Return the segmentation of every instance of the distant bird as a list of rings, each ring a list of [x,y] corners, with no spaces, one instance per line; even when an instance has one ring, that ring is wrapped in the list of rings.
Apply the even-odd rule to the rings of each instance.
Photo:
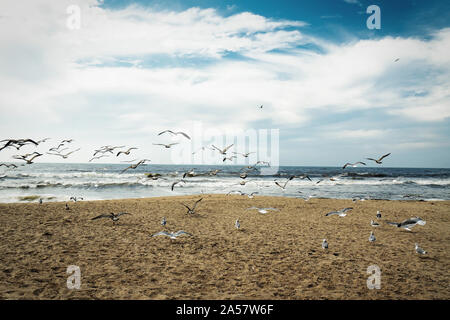
[[[43,204],[43,199],[41,197],[39,200],[40,205],[41,204]]]
[[[118,156],[121,154],[129,155],[131,150],[137,149],[139,148],[133,147],[130,148],[126,151],[120,151],[115,155]]]
[[[77,202],[79,200],[85,200],[81,197],[77,197],[72,196],[69,200],[71,200],[75,202]]]
[[[378,218],[376,219],[381,219],[381,215],[380,211],[377,211],[376,217]]]
[[[186,181],[182,179],[178,181],[172,183],[171,188],[172,192],[174,189],[175,185],[177,185],[177,184],[182,182],[185,183],[186,183]]]
[[[400,60],[398,57],[397,60],[396,58],[394,62],[396,62]]]
[[[192,177],[196,175],[194,170],[196,169],[194,168],[192,169],[191,169],[188,171],[184,173],[182,177],[185,178],[186,176],[188,177]]]
[[[419,246],[416,242],[415,244],[415,251],[420,254],[424,255],[428,253],[423,249],[420,247]]]
[[[208,173],[210,176],[216,176],[218,172],[222,171],[219,169],[215,169],[217,170],[213,170]]]
[[[255,166],[259,164],[263,164],[269,166],[270,166],[270,162],[264,161],[257,161],[257,164],[256,162]]]
[[[285,189],[288,182],[295,178],[295,176],[290,176],[284,184],[285,185],[282,185],[276,181],[275,180],[275,184],[284,190]]]
[[[419,217],[416,217],[408,219],[400,223],[392,222],[385,222],[388,224],[395,226],[399,228],[402,228],[408,231],[411,231],[411,228],[418,224],[422,226],[426,224],[426,221],[425,221]]]
[[[213,145],[211,146],[215,149],[219,151],[222,155],[226,155],[227,150],[233,146],[235,144],[232,144],[228,146],[223,149],[219,149],[219,148]]]
[[[344,170],[347,166],[356,167],[358,163],[359,164],[366,165],[366,163],[360,161],[353,163],[349,163],[347,162],[343,167]]]
[[[66,143],[70,143],[74,141],[73,139],[67,139],[62,141],[61,140],[61,144]]]
[[[390,155],[392,153],[387,153],[389,154],[386,154],[380,157],[379,159],[367,158],[365,159],[374,161],[378,164],[382,164],[382,160],[386,157]]]
[[[65,205],[65,210],[70,210],[70,209],[67,203]]]
[[[261,214],[266,214],[270,211],[279,211],[279,209],[270,207],[268,208],[261,208],[255,207],[251,207],[246,210],[251,210],[256,209]]]
[[[94,160],[99,159],[103,157],[110,157],[107,155],[102,154],[104,155],[97,156],[90,159],[89,162],[92,162]]]
[[[182,135],[188,139],[190,140],[191,139],[186,133],[182,132],[174,132],[170,130],[166,130],[162,132],[157,135],[161,135],[167,132],[172,134],[173,135],[177,135],[181,134]]]
[[[325,216],[338,215],[341,217],[345,217],[347,215],[346,212],[353,209],[352,207],[347,207],[349,208],[345,208],[338,211],[333,211],[326,214]]]
[[[51,138],[45,138],[36,142],[38,144],[43,143],[50,139]]]
[[[171,148],[171,146],[179,144],[179,143],[164,144],[157,144],[153,143],[153,145],[157,145],[164,146],[166,148]]]
[[[0,167],[3,166],[7,167],[8,168],[13,167],[14,169],[17,168],[17,165],[11,163],[11,164],[2,163],[1,162]]]
[[[375,238],[374,234],[372,230],[371,233],[369,237],[369,241],[372,242],[376,241],[376,236]]]
[[[240,226],[239,218],[235,221],[235,226],[237,230],[238,228],[239,230]]]
[[[235,152],[232,153],[237,154],[239,154],[246,158],[251,154],[256,152],[241,153]]]
[[[101,149],[95,150],[93,156],[95,156],[99,153],[105,154],[107,152],[114,154],[114,150],[116,149],[123,148],[126,146],[111,146],[107,145],[109,146],[103,146],[99,148]]]
[[[167,224],[165,217],[163,217],[161,221],[161,225],[164,226],[166,226],[166,222]]]
[[[263,105],[261,105],[260,108],[261,110],[263,107]]]
[[[240,178],[244,179],[248,176],[247,172],[242,173],[240,174]]]
[[[44,154],[37,153],[39,152],[35,152],[31,154],[21,155],[16,155],[12,157],[15,159],[22,160],[26,161],[26,164],[32,164],[34,159],[43,155]],[[32,155],[34,155],[34,156],[28,159],[26,158]]]
[[[226,194],[229,195],[233,193],[234,194],[236,194],[236,193],[240,195],[244,195],[245,194],[241,191],[237,190],[234,190],[230,191]]]
[[[305,179],[309,179],[307,180],[312,181],[310,177],[309,176],[304,174],[304,175],[295,176],[295,178],[299,178],[303,180]]]
[[[179,236],[184,234],[190,236],[192,236],[193,235],[189,233],[182,230],[180,230],[174,233],[172,232],[163,231],[153,234],[152,237],[159,236],[161,235],[168,236],[172,239],[176,239]]]
[[[238,158],[235,156],[231,156],[229,157],[225,157],[223,158],[223,162],[225,162],[227,160],[232,161],[234,157],[235,158]]]
[[[140,160],[138,163],[131,165],[120,172],[122,173],[128,170],[129,169],[135,169],[141,165],[145,164],[146,161],[152,161],[148,159],[142,159],[144,160]]]
[[[328,249],[328,243],[326,239],[323,239],[322,246],[323,249]]]
[[[51,148],[47,151],[53,151],[59,153],[63,152],[64,151],[70,149],[67,147],[68,148],[64,148],[60,150],[59,151],[59,146],[58,148],[56,147],[52,147],[54,148]],[[60,146],[62,146],[61,144]]]
[[[376,227],[380,226],[380,224],[372,220],[371,220],[370,224],[372,225],[370,226]]]
[[[36,146],[39,144],[35,141],[31,139],[4,139],[6,140],[1,140],[0,142],[6,142],[1,148],[0,146],[0,151],[6,148],[10,147],[14,147],[18,150],[23,146],[27,144],[33,144]]]
[[[193,214],[195,213],[195,209],[197,205],[200,201],[202,201],[203,198],[201,198],[195,202],[192,208],[191,208],[187,205],[183,203],[181,203],[183,206],[187,208],[187,213],[189,214]]]
[[[55,153],[51,153],[47,152],[47,154],[60,156],[65,159],[67,159],[69,155],[80,150],[82,148],[78,148],[78,149],[72,151],[64,155],[65,154]]]
[[[112,220],[114,222],[119,220],[120,215],[131,214],[126,212],[121,212],[117,214],[115,214],[111,212],[110,214],[103,214],[95,217],[90,220],[94,220],[102,218],[108,218]]]

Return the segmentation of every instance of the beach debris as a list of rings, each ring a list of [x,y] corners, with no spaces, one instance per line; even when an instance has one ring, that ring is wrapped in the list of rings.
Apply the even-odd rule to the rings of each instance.
[[[392,153],[387,153],[389,154],[386,154],[380,157],[379,159],[367,158],[365,159],[374,161],[378,164],[382,164],[382,160],[386,157],[390,155]]]
[[[346,212],[353,209],[352,207],[348,207],[337,211],[333,211],[326,214],[325,216],[338,215],[341,217],[345,217],[347,214]]]
[[[284,184],[282,185],[275,180],[275,182],[274,180],[275,184],[284,190],[285,190],[286,186],[288,182],[295,178],[295,176],[290,176]]]
[[[399,228],[402,228],[408,231],[411,231],[411,228],[418,224],[422,226],[424,226],[426,223],[427,222],[419,217],[415,217],[413,218],[407,219],[400,223],[394,222],[390,222],[386,221],[387,224],[395,226]]]
[[[112,220],[113,222],[118,221],[120,216],[123,215],[127,214],[130,215],[130,213],[124,212],[122,212],[115,214],[111,212],[112,213],[106,214],[102,214],[91,219],[92,220],[94,220],[102,218],[108,218]]]
[[[166,236],[170,237],[171,239],[175,239],[179,236],[184,235],[192,236],[193,235],[189,233],[182,230],[178,230],[180,231],[174,232],[163,231],[153,234],[152,237],[159,236],[163,235]]]
[[[192,208],[191,208],[187,205],[183,203],[181,203],[183,206],[187,208],[187,213],[189,214],[193,214],[195,213],[195,209],[197,205],[200,201],[202,201],[203,198],[201,198],[195,202]]]

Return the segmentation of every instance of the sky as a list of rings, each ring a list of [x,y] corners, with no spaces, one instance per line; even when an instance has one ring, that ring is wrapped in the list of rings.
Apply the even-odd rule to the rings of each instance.
[[[277,132],[276,141],[269,144],[281,165],[318,166],[338,166],[391,152],[383,165],[391,167],[450,167],[450,2],[409,0],[371,1],[358,0],[264,1],[195,0],[171,1],[66,0],[0,1],[0,139],[18,138],[51,139],[37,148],[39,152],[55,146],[63,139],[75,139],[68,151],[82,148],[66,160],[46,154],[36,162],[88,162],[94,150],[104,145],[121,145],[138,147],[129,158],[102,158],[100,162],[115,163],[125,159],[151,159],[152,163],[174,163],[182,161],[174,154],[177,147],[194,151],[203,145],[212,144],[222,147],[246,133]],[[368,29],[366,21],[372,15],[366,11],[371,4],[380,7],[380,29]],[[0,152],[0,162],[11,162],[11,155],[36,151],[29,145],[20,150],[6,149]],[[167,129],[187,132],[192,138],[192,146],[186,139],[158,133]],[[254,145],[235,144],[238,151],[253,151]],[[168,149],[153,144],[174,142],[181,144]]]

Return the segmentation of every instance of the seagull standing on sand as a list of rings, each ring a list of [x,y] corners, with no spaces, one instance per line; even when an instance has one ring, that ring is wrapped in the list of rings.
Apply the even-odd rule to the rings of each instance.
[[[328,249],[328,243],[326,239],[323,239],[322,246],[323,249]]]
[[[415,244],[415,251],[420,254],[423,255],[427,254],[427,252],[423,249],[420,247],[419,246],[416,242]]]
[[[380,211],[377,211],[376,217],[378,218],[376,219],[381,219],[381,215]]]
[[[166,226],[166,220],[164,216],[161,221],[161,225],[164,226]]]
[[[152,237],[159,236],[161,235],[168,236],[172,239],[176,239],[179,236],[184,234],[190,236],[192,236],[193,235],[189,233],[182,230],[180,230],[174,233],[172,232],[163,231],[153,234]]]
[[[239,218],[235,221],[235,225],[236,229],[240,229],[240,225]]]
[[[352,207],[347,207],[349,208],[345,208],[338,211],[333,211],[326,214],[325,216],[338,215],[341,217],[345,217],[347,215],[346,212],[353,209]]]
[[[371,226],[376,227],[380,226],[380,224],[372,220],[371,220],[370,224],[371,222]]]
[[[371,233],[369,237],[369,241],[372,242],[376,241],[376,236],[375,238],[374,234],[372,230]]]

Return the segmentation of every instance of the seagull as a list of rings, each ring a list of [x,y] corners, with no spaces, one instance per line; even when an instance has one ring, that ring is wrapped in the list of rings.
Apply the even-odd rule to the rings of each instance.
[[[216,176],[218,172],[222,171],[219,169],[215,169],[217,170],[213,170],[208,173],[210,176]]]
[[[264,161],[257,161],[257,164],[256,162],[255,166],[259,164],[263,164],[269,166],[270,166],[270,162]]]
[[[89,160],[89,162],[91,162],[96,159],[99,159],[103,157],[110,157],[107,155],[103,155],[105,154],[99,156],[95,157],[94,157]]]
[[[191,177],[195,176],[195,171],[194,173],[195,168],[194,168],[192,169],[191,169],[183,174],[183,178],[187,177],[185,176]]]
[[[12,164],[1,163],[0,166],[4,166],[8,168],[13,167],[14,169],[17,168],[17,165],[10,163]]]
[[[186,183],[186,181],[182,179],[178,181],[172,183],[171,188],[172,192],[174,189],[175,185],[181,182]]]
[[[426,224],[426,221],[425,221],[419,217],[416,217],[408,219],[400,223],[392,222],[385,222],[388,224],[396,226],[400,228],[402,228],[408,231],[411,231],[411,228],[415,226],[417,224],[422,225],[422,226]]]
[[[371,222],[371,226],[376,227],[380,226],[380,224],[372,220],[371,220],[370,224]]]
[[[65,210],[70,210],[70,209],[67,203],[65,205]]]
[[[380,157],[379,159],[367,158],[365,159],[374,161],[378,164],[382,164],[382,159],[390,155],[392,153],[387,153],[389,154],[386,154]]]
[[[246,194],[238,190],[233,190],[231,191],[230,191],[226,194],[229,195],[232,193],[236,194],[237,192],[239,195],[243,195]]]
[[[201,199],[197,200],[192,208],[192,209],[188,206],[186,204],[182,203],[180,203],[188,209],[187,213],[189,214],[193,214],[195,213],[195,209],[197,205],[203,198],[199,198]]]
[[[349,208],[345,208],[338,211],[333,211],[326,214],[325,216],[338,215],[341,217],[345,217],[347,215],[346,212],[353,209],[352,207],[347,207]]]
[[[160,145],[165,147],[166,148],[171,148],[171,146],[179,144],[179,143],[164,144],[157,144],[153,143],[153,145]]]
[[[59,150],[59,146],[58,148],[54,147],[52,148],[51,148],[47,151],[53,151],[58,153],[62,153],[61,152],[66,150],[69,149],[68,147],[63,149]],[[62,146],[61,144],[60,146]]]
[[[95,217],[90,220],[95,220],[101,218],[109,218],[114,222],[119,220],[119,216],[126,214],[131,214],[126,212],[121,212],[117,214],[115,214],[111,212],[110,214],[103,214]]]
[[[381,215],[380,211],[377,211],[376,217],[378,218],[376,219],[381,219]]]
[[[36,142],[38,144],[45,142],[51,138],[45,138]]]
[[[289,177],[285,183],[284,184],[284,185],[279,184],[276,180],[275,183],[275,184],[284,190],[285,189],[288,182],[295,178],[295,176],[290,176],[292,177]]]
[[[164,226],[166,226],[166,220],[164,216],[161,221],[161,225]]]
[[[139,148],[133,147],[130,148],[126,151],[120,151],[115,155],[118,156],[121,154],[124,154],[129,155],[131,150],[137,149]]]
[[[419,246],[416,242],[415,244],[415,251],[420,254],[424,255],[428,253],[423,249],[420,247]]]
[[[358,162],[352,163],[347,162],[343,167],[344,170],[347,166],[356,167],[358,163],[359,164],[366,165],[366,163],[359,161]]]
[[[36,146],[39,144],[35,141],[31,139],[7,139],[0,141],[1,142],[3,142],[7,141],[0,149],[0,151],[11,146],[16,148],[18,150],[23,146],[27,144],[33,144]]]
[[[400,60],[398,57],[397,60],[396,58],[394,62],[396,62]]]
[[[211,146],[214,148],[219,151],[222,155],[226,155],[226,151],[235,144],[233,144],[229,145],[228,147],[226,147],[222,150],[217,147],[213,145]]]
[[[26,164],[30,164],[34,163],[32,161],[36,158],[43,155],[44,154],[37,153],[39,152],[35,152],[31,154],[21,155],[17,155],[12,157],[15,159],[22,160],[26,161]],[[25,159],[28,157],[34,154],[34,156],[29,159]]]
[[[69,155],[80,150],[82,148],[78,148],[78,149],[72,151],[64,155],[59,153],[51,153],[47,152],[47,154],[60,156],[65,159],[67,159]]]
[[[185,137],[190,140],[191,139],[186,133],[182,132],[174,132],[170,130],[166,130],[162,132],[157,135],[161,135],[167,132],[171,133],[172,135],[176,135],[180,134],[184,136]]]
[[[235,156],[231,156],[229,157],[225,157],[224,156],[223,161],[224,163],[227,159],[228,160],[232,161],[233,158],[238,158]]]
[[[326,239],[323,239],[322,246],[323,249],[328,249],[328,243]]]
[[[142,159],[144,160],[140,160],[138,163],[131,165],[120,172],[122,173],[128,170],[129,169],[135,169],[139,166],[143,164],[145,164],[146,161],[152,161],[148,159]]]
[[[67,140],[63,140],[61,143],[61,144],[66,143],[70,143],[74,141],[73,139],[65,139]]]
[[[263,107],[263,105],[262,105],[258,108],[262,109]]]
[[[235,152],[232,153],[237,154],[239,154],[246,158],[251,154],[256,152],[241,153]]]
[[[99,148],[101,149],[95,150],[93,151],[95,151],[93,155],[94,156],[99,153],[105,154],[104,153],[108,152],[112,154],[114,154],[114,150],[117,149],[126,147],[124,146],[103,146]]]
[[[270,211],[279,211],[279,209],[270,207],[268,208],[261,208],[255,207],[251,207],[246,210],[249,210],[254,209],[258,210],[258,212],[262,214],[266,214]]]
[[[371,233],[369,237],[369,241],[372,242],[376,241],[376,237],[374,235],[372,230]]]
[[[72,196],[69,200],[71,200],[75,202],[77,202],[79,200],[85,200],[81,197],[77,197]]]
[[[193,235],[189,233],[182,230],[180,230],[174,233],[172,232],[163,231],[153,234],[152,237],[163,235],[168,236],[172,239],[176,239],[179,236],[184,234],[190,236],[192,236]]]
[[[235,221],[235,226],[237,230],[238,228],[239,230],[240,226],[239,218]]]
[[[242,173],[240,174],[240,178],[244,179],[248,176],[247,172]]]

